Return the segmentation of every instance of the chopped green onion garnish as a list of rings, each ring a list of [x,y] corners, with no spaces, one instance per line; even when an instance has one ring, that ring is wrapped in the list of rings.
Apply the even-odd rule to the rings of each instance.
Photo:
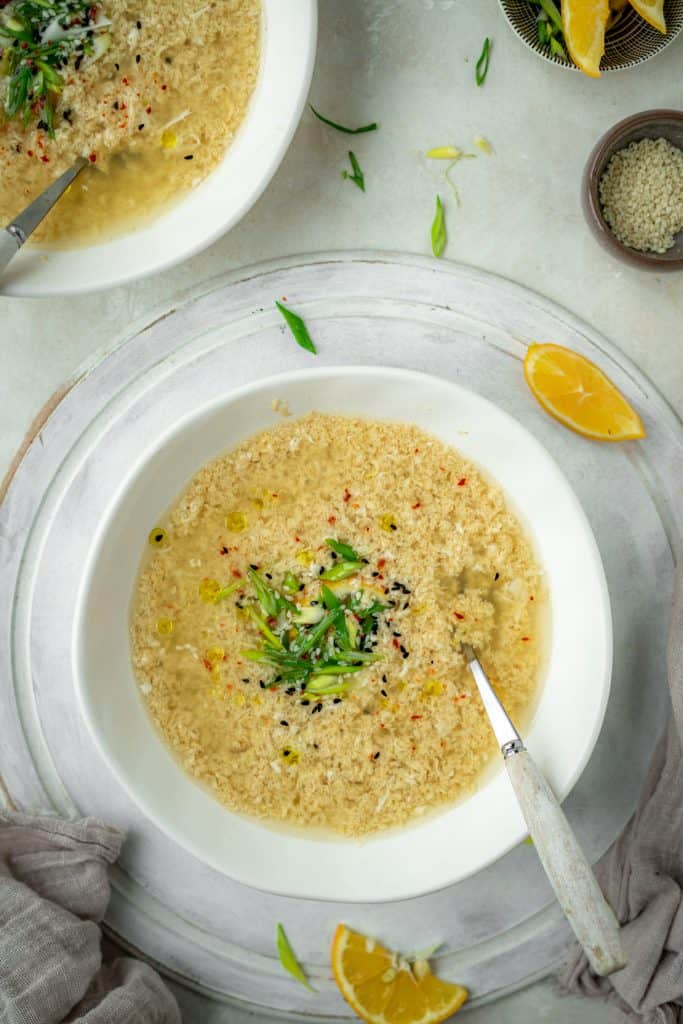
[[[283,580],[283,589],[284,589],[291,593],[298,592],[300,586],[299,581],[293,573],[287,572]]]
[[[446,242],[446,232],[444,212],[443,206],[440,198],[437,194],[436,201],[436,210],[431,229],[431,240],[433,255],[438,258],[442,255]]]
[[[311,992],[315,991],[308,981],[303,970],[300,965],[281,923],[277,925],[276,941],[278,954],[282,967],[296,979],[301,984]]]
[[[345,170],[342,173],[342,177],[346,180],[353,181],[361,191],[365,192],[365,187],[364,176],[357,159],[355,155],[351,150],[348,154],[352,169],[352,174]]]
[[[486,36],[481,53],[476,65],[475,70],[476,83],[479,86],[483,85],[487,75],[489,67],[491,48],[491,40]]]
[[[297,343],[304,349],[316,355],[318,351],[310,337],[308,330],[302,318],[288,309],[278,301],[274,303],[281,313],[290,329]]]
[[[336,123],[320,114],[313,106],[309,104],[311,110],[320,121],[341,132],[348,134],[360,134],[375,131],[378,127],[377,123],[373,122],[358,128],[350,128]]]
[[[332,581],[341,581],[355,574],[362,568],[364,563],[359,561],[342,561],[336,563],[329,569],[325,571],[321,574],[321,579]]]
[[[277,616],[280,610],[280,603],[271,587],[261,578],[256,570],[250,568],[248,572],[248,576],[255,590],[260,605],[265,615],[269,618],[273,618]]]
[[[253,607],[247,606],[247,612],[267,640],[277,649],[284,649],[284,646],[280,640],[270,629],[267,624],[258,614]]]
[[[324,543],[333,550],[337,554],[349,561],[360,561],[360,557],[354,549],[349,545],[340,541],[329,538],[327,538]]]

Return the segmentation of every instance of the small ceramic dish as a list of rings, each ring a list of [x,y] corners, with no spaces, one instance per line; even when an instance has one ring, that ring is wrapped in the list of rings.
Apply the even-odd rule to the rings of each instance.
[[[598,142],[591,153],[584,172],[582,184],[582,204],[587,221],[596,238],[604,248],[614,256],[634,267],[658,272],[683,270],[683,232],[679,232],[673,247],[665,253],[643,252],[625,245],[617,239],[604,217],[599,195],[600,181],[613,154],[633,142],[646,138],[655,139],[664,138],[683,150],[683,111],[659,109],[645,111],[631,116],[614,125]]]
[[[578,500],[549,454],[517,421],[482,397],[452,383],[412,371],[368,366],[320,368],[286,374],[248,385],[187,416],[165,435],[151,440],[122,484],[93,542],[83,576],[74,625],[75,688],[80,709],[96,745],[114,775],[146,815],[172,839],[209,865],[244,884],[292,897],[364,902],[404,899],[447,886],[485,867],[523,839],[528,831],[499,759],[469,798],[403,828],[389,830],[360,841],[277,827],[229,811],[185,772],[158,735],[145,708],[131,667],[128,608],[149,530],[205,461],[274,423],[273,400],[285,401],[296,416],[313,410],[384,419],[413,423],[459,449],[498,481],[530,531],[544,569],[551,606],[546,668],[537,706],[524,738],[559,798],[564,799],[583,771],[600,732],[610,686],[612,654],[611,616],[606,583],[598,549]]]
[[[652,58],[672,42],[683,28],[683,0],[665,0],[664,11],[668,31],[664,35],[648,24],[632,7],[628,6],[618,16],[606,35],[606,51],[601,63],[601,71],[619,71],[636,66]],[[551,53],[549,47],[538,42],[536,22],[540,8],[525,0],[499,0],[504,14],[510,26],[522,41],[540,57],[568,70],[578,71],[575,65]]]

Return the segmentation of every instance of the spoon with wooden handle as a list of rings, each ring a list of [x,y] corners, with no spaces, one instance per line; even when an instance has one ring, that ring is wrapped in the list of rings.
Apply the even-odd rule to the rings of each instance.
[[[71,167],[58,178],[26,208],[5,228],[0,230],[0,276],[12,259],[70,185],[86,165],[88,161],[80,157]]]
[[[592,970],[598,975],[606,976],[624,967],[627,962],[621,946],[619,925],[598,884],[594,874],[557,800],[544,777],[534,762],[496,694],[472,648],[463,643],[462,650],[474,678],[504,759],[505,766],[539,857],[563,911],[586,954]]]

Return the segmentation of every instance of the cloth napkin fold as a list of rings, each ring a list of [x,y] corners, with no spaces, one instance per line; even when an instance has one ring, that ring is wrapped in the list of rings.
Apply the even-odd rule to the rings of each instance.
[[[102,962],[99,925],[109,901],[110,891],[106,868],[117,859],[124,834],[95,820],[66,821],[54,817],[0,812],[0,1024],[60,1024],[67,1021],[83,1024],[182,1024],[177,1003],[156,972],[148,964],[124,957],[104,966]]]
[[[668,649],[668,669],[672,712],[666,733],[659,742],[637,810],[622,835],[596,868],[596,874],[606,896],[622,926],[622,938],[629,965],[607,979],[598,978],[592,974],[581,950],[576,948],[560,978],[560,987],[569,992],[606,998],[624,1011],[629,1019],[648,1024],[683,1024],[683,594],[683,574],[681,570],[677,583]]]

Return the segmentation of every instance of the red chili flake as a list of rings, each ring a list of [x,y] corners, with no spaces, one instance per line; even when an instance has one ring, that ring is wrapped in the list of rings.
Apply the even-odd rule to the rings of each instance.
[[[418,502],[412,505],[411,507],[413,510],[417,509],[421,507],[421,503],[418,501]]]
[[[126,110],[127,108],[125,103],[123,102],[121,102],[119,106],[119,109],[122,110]]]
[[[529,600],[532,602],[534,602],[535,599],[533,595],[530,595]]]
[[[239,569],[233,568],[231,571],[232,576],[236,578],[242,578],[242,574]]]
[[[27,150],[27,154],[29,157],[33,157],[34,156],[34,152],[31,150]]]
[[[226,684],[226,689],[228,690],[232,690],[234,689],[234,685],[232,684]]]
[[[453,612],[454,616],[460,621],[464,620],[466,616],[456,611]]]
[[[522,642],[529,642],[530,638],[531,637],[526,636],[521,638]]]
[[[91,153],[88,158],[91,163],[96,163],[97,159],[97,154],[95,153]]]
[[[384,558],[380,558],[377,563],[377,568],[379,569],[383,568],[386,564],[386,560]]]
[[[464,477],[459,480],[457,485],[460,487],[466,486],[467,482],[467,478]]]
[[[219,554],[223,556],[228,554],[229,550],[226,546],[222,546],[219,552]]]
[[[415,448],[415,453],[419,453],[420,449],[419,448]]]
[[[393,646],[397,649],[399,648],[399,643],[398,639],[394,637],[393,639],[392,637],[392,642]]]
[[[350,492],[349,492],[347,488],[344,488],[344,493],[343,498],[344,502],[348,502],[351,498],[352,496]]]
[[[383,723],[379,723],[379,727],[382,729],[386,728],[385,727],[385,724]]]
[[[45,155],[44,155],[40,158],[42,162],[46,163],[50,162],[49,157],[48,157]]]
[[[207,670],[207,671],[211,672],[213,668],[213,667],[211,663],[207,658],[203,658],[202,663]]]
[[[127,86],[128,84],[129,86],[129,82],[128,78],[124,77],[122,79],[122,83]]]
[[[151,114],[152,110],[152,108],[153,107],[150,106],[146,107],[146,112],[147,114]]]
[[[334,525],[336,521],[336,517],[334,515],[330,515],[328,518],[328,522],[330,525]]]
[[[423,716],[421,715],[413,715],[409,717],[411,717],[411,720],[419,720],[423,718]]]
[[[161,89],[163,90],[161,91],[166,91],[168,87],[167,84],[162,84]]]
[[[301,538],[297,536],[295,536],[294,539],[296,542],[301,543]]]

